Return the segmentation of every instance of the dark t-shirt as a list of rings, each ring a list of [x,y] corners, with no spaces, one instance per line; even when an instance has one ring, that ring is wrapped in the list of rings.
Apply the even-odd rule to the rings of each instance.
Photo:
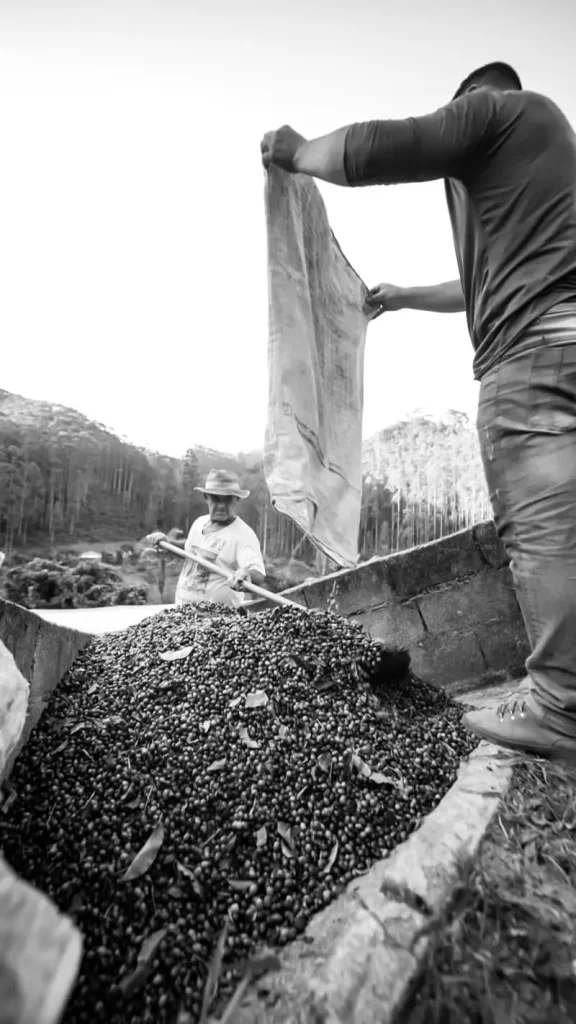
[[[510,351],[528,326],[558,303],[576,300],[576,136],[564,115],[552,101],[536,93],[482,88],[458,98],[431,115],[403,120],[378,121],[351,125],[346,137],[345,170],[350,186],[427,181],[444,178],[456,252],[466,304],[468,327],[475,352],[474,377],[479,380]]]

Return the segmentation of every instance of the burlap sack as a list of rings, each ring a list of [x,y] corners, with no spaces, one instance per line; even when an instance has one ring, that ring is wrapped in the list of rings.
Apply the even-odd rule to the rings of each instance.
[[[0,855],[0,1024],[56,1024],[60,1020],[76,978],[81,958],[82,942],[80,934],[70,919],[61,914],[50,900],[16,876]],[[0,640],[0,777],[21,736],[28,705],[29,685],[16,666],[13,656]]]
[[[58,1024],[67,1003],[78,972],[82,950],[81,936],[70,919],[61,914],[47,898],[17,877],[0,856],[0,1024]]]
[[[13,657],[4,644],[0,640],[0,781],[8,760],[19,740],[24,726],[28,706],[29,690],[29,685],[17,667]]]
[[[267,174],[265,198],[268,244],[269,304],[269,404],[264,459],[264,472],[274,508],[290,517],[320,550],[342,567],[354,566],[357,562],[362,480],[362,430],[364,351],[368,317],[363,309],[368,289],[344,256],[330,228],[324,203],[314,180],[301,175],[290,175],[273,166]]]

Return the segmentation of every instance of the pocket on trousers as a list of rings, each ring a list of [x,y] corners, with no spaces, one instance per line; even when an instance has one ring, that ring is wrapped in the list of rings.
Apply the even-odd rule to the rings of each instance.
[[[531,431],[558,434],[576,429],[576,344],[553,347],[544,347],[529,354],[531,360],[527,399],[527,429]]]
[[[550,347],[543,338],[542,346],[507,360],[495,368],[481,383],[477,425],[482,447],[486,452],[505,439],[523,433],[563,434],[570,431],[576,431],[576,344]]]

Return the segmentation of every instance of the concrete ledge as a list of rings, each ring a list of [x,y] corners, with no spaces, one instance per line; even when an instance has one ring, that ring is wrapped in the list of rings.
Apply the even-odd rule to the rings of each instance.
[[[457,781],[422,826],[390,855],[353,883],[337,901],[312,920],[303,938],[281,952],[282,969],[252,985],[234,1018],[235,1024],[391,1024],[398,1018],[417,978],[429,940],[428,933],[433,919],[445,909],[465,867],[470,864],[510,782],[512,769],[508,761],[498,756],[498,749],[483,743],[461,767]]]
[[[11,602],[0,599],[0,639],[13,656],[18,668],[30,685],[29,705],[23,732],[20,741],[5,770],[4,777],[8,776],[15,759],[39,720],[51,694],[70,667],[78,652],[89,644],[92,637],[88,634],[46,622],[31,611]]]

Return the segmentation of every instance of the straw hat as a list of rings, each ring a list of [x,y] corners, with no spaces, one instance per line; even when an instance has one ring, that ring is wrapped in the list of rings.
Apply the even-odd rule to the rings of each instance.
[[[228,470],[211,470],[208,475],[205,486],[193,488],[204,494],[208,494],[218,496],[234,496],[240,499],[248,498],[250,491],[241,489],[239,479],[236,473]]]

